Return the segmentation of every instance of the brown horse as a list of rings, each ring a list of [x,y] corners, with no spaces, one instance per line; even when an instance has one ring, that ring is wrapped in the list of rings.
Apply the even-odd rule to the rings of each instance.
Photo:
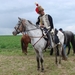
[[[21,38],[21,44],[22,52],[25,54],[27,54],[27,48],[29,43],[31,43],[31,40],[29,36],[27,35],[29,34],[24,34]]]

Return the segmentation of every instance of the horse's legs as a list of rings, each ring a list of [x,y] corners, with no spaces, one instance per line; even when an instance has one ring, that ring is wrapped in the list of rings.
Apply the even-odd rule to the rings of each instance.
[[[36,53],[36,57],[37,65],[37,70],[41,69],[40,68],[39,56],[39,52],[36,50],[35,49]]]
[[[27,54],[27,49],[28,43],[26,46],[26,43],[25,43],[23,38],[21,38],[21,43],[22,53]]]
[[[50,55],[53,55],[53,47],[50,52]]]
[[[61,45],[57,46],[59,47],[59,64],[61,64],[61,59],[63,47]]]
[[[64,46],[62,46],[62,50],[61,54],[62,52],[61,56],[62,54],[62,59],[65,60],[67,60],[66,51],[65,53]]]
[[[21,38],[21,42],[22,54],[24,51],[24,43],[22,39]]]
[[[67,55],[71,54],[70,53],[70,47],[71,49],[70,43],[66,46],[68,46],[68,51]]]
[[[43,60],[44,62],[43,57],[42,51],[43,50],[39,51],[40,60],[41,64],[41,71],[45,70],[44,69],[43,64]]]
[[[27,52],[28,42],[25,47],[25,54],[27,54]]]
[[[24,42],[23,49],[24,54],[28,55],[27,54],[27,50],[28,44],[25,44]]]
[[[56,46],[57,50],[57,56],[59,56],[59,51],[58,46]]]
[[[37,70],[39,70],[40,68],[40,64],[41,62],[41,71],[43,71],[44,70],[43,65],[43,57],[42,50],[37,51],[39,50],[35,50],[36,54],[37,66]]]
[[[55,52],[55,62],[57,65],[58,60],[57,62],[57,48],[55,46],[53,49]]]
[[[41,69],[40,68],[39,57],[38,56],[36,57],[37,61],[37,70]]]

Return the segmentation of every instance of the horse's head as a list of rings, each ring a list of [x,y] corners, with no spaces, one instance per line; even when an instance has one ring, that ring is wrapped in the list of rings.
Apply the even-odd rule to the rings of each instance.
[[[14,28],[15,30],[11,33],[14,35],[16,35],[22,32],[25,32],[25,19],[22,19],[18,17],[19,20],[17,24]]]

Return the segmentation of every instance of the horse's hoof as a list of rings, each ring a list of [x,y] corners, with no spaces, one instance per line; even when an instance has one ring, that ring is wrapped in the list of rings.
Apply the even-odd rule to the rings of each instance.
[[[68,60],[67,57],[61,59],[67,61]]]
[[[42,68],[41,71],[42,73],[44,70],[44,68]]]
[[[27,53],[24,54],[27,55]]]
[[[61,64],[60,60],[59,63],[60,64]]]
[[[27,55],[27,52],[24,52],[25,55]]]

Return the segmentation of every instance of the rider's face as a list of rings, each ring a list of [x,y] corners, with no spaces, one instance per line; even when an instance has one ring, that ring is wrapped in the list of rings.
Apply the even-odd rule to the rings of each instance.
[[[38,14],[43,15],[44,15],[44,11],[42,11]]]

